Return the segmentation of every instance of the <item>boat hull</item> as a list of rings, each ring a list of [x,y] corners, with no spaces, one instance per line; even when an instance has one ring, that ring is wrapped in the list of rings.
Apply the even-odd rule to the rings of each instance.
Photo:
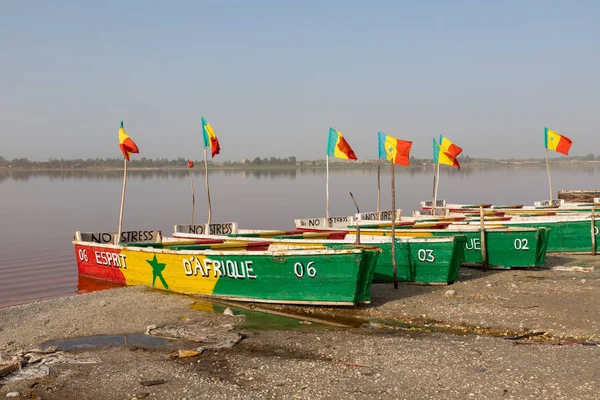
[[[534,268],[543,265],[545,261],[550,230],[543,228],[539,229],[515,230],[485,230],[485,237],[486,255],[487,259],[486,266],[490,268],[500,269],[523,268]],[[465,235],[464,250],[461,259],[461,264],[465,266],[484,266],[481,237],[481,232],[473,230],[468,231],[464,230],[459,231],[453,230],[432,230],[427,232],[417,232],[423,236],[438,237],[451,237],[457,235]],[[387,231],[386,235],[391,234]],[[405,234],[401,231],[400,235]]]
[[[551,220],[537,221],[533,218],[529,221],[525,219],[519,222],[513,220],[503,225],[513,227],[517,226],[519,227],[548,228],[550,232],[549,234],[547,252],[561,252],[588,253],[592,252],[593,245],[592,238],[592,227],[590,219],[567,220],[562,221],[558,219],[554,221]],[[599,250],[597,236],[600,229],[600,221],[594,221],[595,251]]]
[[[594,198],[600,197],[600,190],[558,190],[558,199],[569,201],[586,202],[594,202]]]
[[[411,241],[396,241],[396,268],[398,281],[420,284],[430,285],[451,284],[457,280],[467,238],[461,235],[453,237],[451,241],[442,241],[418,239]],[[394,276],[392,257],[392,243],[388,242],[375,245],[382,250],[373,278],[373,282],[393,282]]]
[[[398,281],[425,284],[450,284],[458,279],[458,272],[465,247],[466,237],[452,235],[456,237],[434,238],[428,237],[396,238],[396,255],[397,277]],[[300,247],[323,246],[334,249],[357,242],[353,232],[335,231],[320,231],[348,235],[346,239],[340,240],[321,239],[314,237],[315,233],[307,232],[303,234],[277,235],[278,231],[258,230],[243,232],[225,237],[221,236],[199,235],[187,233],[187,229],[181,229],[182,225],[175,225],[174,237],[181,239],[200,240],[219,239],[225,241],[237,241],[244,243],[251,241],[263,241],[271,244],[271,248],[283,250],[289,250]],[[361,244],[378,248],[381,250],[372,279],[375,282],[392,282],[394,278],[393,270],[391,238],[385,238],[381,235],[361,235]]]
[[[543,265],[545,261],[550,231],[545,228],[526,230],[485,230],[486,260],[487,268],[510,269],[515,267],[524,268],[538,267]],[[483,265],[483,257],[481,237],[481,231],[460,231],[460,235],[466,235],[465,251],[462,260],[462,265]],[[451,231],[435,231],[434,237],[444,237],[456,234]]]
[[[241,301],[293,304],[350,305],[370,302],[370,288],[379,253],[378,249],[364,247],[273,252],[257,251],[213,251],[175,250],[144,247],[122,246],[74,241],[75,253],[80,275],[127,285],[144,285],[163,290]]]
[[[532,230],[531,227],[523,227],[524,229],[489,229],[485,231],[486,245],[487,267],[500,269],[523,268],[531,268],[538,267],[544,264],[550,238],[550,232],[542,226]],[[469,266],[483,265],[483,255],[481,247],[481,232],[476,229],[452,229],[426,230],[396,230],[396,236],[405,238],[412,237],[449,237],[457,235],[464,235],[466,239],[464,246],[464,252],[461,259],[462,265]],[[391,231],[387,229],[370,230],[366,229],[360,232],[367,235],[391,236]],[[386,260],[386,255],[382,254],[381,260]]]

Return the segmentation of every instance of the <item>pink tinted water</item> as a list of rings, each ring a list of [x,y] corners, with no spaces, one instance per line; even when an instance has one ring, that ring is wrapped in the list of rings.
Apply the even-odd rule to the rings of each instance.
[[[78,279],[72,240],[75,231],[117,231],[122,181],[121,172],[13,172],[0,172],[0,307],[18,304],[85,291],[103,289],[91,281]],[[237,221],[241,228],[293,229],[293,219],[325,216],[325,171],[321,169],[293,170],[213,171],[210,176],[214,222]],[[188,170],[176,171],[130,171],[125,208],[124,230],[162,230],[164,235],[170,235],[175,223],[189,223],[191,212],[191,193]],[[460,171],[443,167],[439,187],[440,197],[452,202],[486,202],[500,204],[531,203],[549,198],[546,170],[543,166],[526,168],[500,167],[480,169],[464,168]],[[359,170],[332,170],[330,177],[331,215],[351,215],[356,211],[348,192],[352,191],[361,211],[375,211],[377,196],[377,169]],[[398,167],[396,171],[396,204],[407,215],[419,206],[419,201],[432,198],[432,170]],[[595,189],[596,167],[553,168],[552,175],[555,189]],[[196,189],[196,222],[205,221],[207,215],[203,173],[196,172],[194,176]],[[390,170],[387,164],[382,173],[382,209],[391,209]]]

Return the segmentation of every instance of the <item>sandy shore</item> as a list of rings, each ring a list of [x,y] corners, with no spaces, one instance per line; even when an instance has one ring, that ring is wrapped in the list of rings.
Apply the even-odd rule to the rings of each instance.
[[[190,297],[149,290],[141,287],[115,289],[20,306],[0,309],[0,354],[4,360],[40,347],[48,340],[97,335],[142,334],[148,326],[202,327],[205,340],[213,343],[239,332],[244,339],[230,348],[209,349],[193,357],[179,359],[177,351],[200,347],[207,343],[176,340],[163,345],[135,345],[80,349],[67,355],[90,363],[49,363],[49,376],[0,383],[0,398],[10,394],[23,399],[90,399],[319,398],[366,398],[523,399],[600,399],[600,328],[600,262],[585,256],[548,257],[547,267],[539,270],[484,271],[462,268],[459,282],[446,287],[403,285],[396,291],[392,285],[373,285],[371,305],[355,309],[272,307],[278,313],[302,313],[296,320],[256,312],[244,317],[224,315],[225,306],[215,305]],[[556,266],[596,267],[592,272],[552,270]],[[234,315],[243,312],[233,307]]]

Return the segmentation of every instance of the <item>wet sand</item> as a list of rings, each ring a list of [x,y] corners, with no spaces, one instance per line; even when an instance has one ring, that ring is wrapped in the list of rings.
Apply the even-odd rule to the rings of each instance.
[[[317,398],[366,398],[522,399],[596,399],[600,397],[600,331],[600,262],[589,256],[549,256],[547,266],[537,270],[484,271],[462,267],[459,282],[448,286],[418,286],[401,284],[397,291],[390,285],[373,285],[372,304],[354,309],[248,306],[242,308],[266,309],[279,314],[301,314],[297,319],[287,319],[269,314],[255,313],[242,317],[222,314],[225,306],[139,287],[114,289],[14,307],[0,309],[0,354],[5,360],[22,352],[41,347],[48,340],[97,335],[142,334],[149,325],[190,326],[194,324],[211,327],[218,337],[223,327],[243,335],[243,340],[229,348],[207,350],[193,357],[179,359],[177,351],[203,345],[186,341],[171,341],[168,346],[143,346],[135,345],[82,349],[70,354],[85,360],[95,360],[93,364],[50,364],[48,377],[1,383],[0,397],[19,391],[19,398],[64,399],[92,399]],[[552,270],[556,266],[596,267],[590,272]],[[246,311],[231,307],[235,315]]]

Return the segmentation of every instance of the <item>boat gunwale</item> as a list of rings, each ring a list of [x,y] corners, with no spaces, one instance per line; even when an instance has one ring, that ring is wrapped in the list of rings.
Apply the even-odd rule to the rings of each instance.
[[[585,222],[591,222],[591,216],[571,216],[566,216],[561,216],[545,217],[547,216],[536,217],[514,218],[510,220],[506,221],[489,221],[493,225],[499,225],[503,226],[510,225],[516,225],[520,228],[522,224],[537,224],[541,223],[545,224],[552,223]],[[470,222],[470,221],[466,223],[469,225],[477,225],[481,222],[477,221]],[[536,229],[535,227],[522,226],[524,228],[531,228]],[[600,218],[600,215],[596,215],[594,220],[599,221],[595,218]]]
[[[407,239],[411,238],[410,233],[445,232],[456,232],[456,235],[460,235],[464,233],[479,232],[480,221],[476,222],[468,222],[464,224],[454,224],[445,229],[429,229],[425,228],[419,229],[404,229],[396,231],[397,235],[399,231],[400,233],[397,239]],[[540,229],[539,227],[518,226],[510,227],[505,226],[507,222],[499,221],[491,221],[491,224],[486,223],[485,228],[487,232],[517,232],[530,231]],[[383,232],[387,233],[392,231],[389,229],[360,229],[361,235],[370,236],[377,236],[375,235],[369,235],[369,233],[379,233]],[[348,234],[353,234],[354,230],[348,229],[344,230],[339,230]],[[423,236],[415,236],[414,239],[425,239]]]
[[[143,252],[147,253],[193,255],[200,253],[207,256],[245,256],[249,255],[281,257],[286,256],[311,255],[355,254],[361,254],[366,250],[380,252],[381,250],[374,246],[360,245],[347,249],[334,249],[322,248],[316,249],[312,248],[297,248],[293,250],[280,250],[272,251],[266,250],[262,251],[234,250],[230,250],[220,251],[211,249],[195,250],[178,250],[150,247],[128,246],[124,246],[107,243],[99,243],[75,240],[71,243],[75,245],[97,247]],[[352,246],[352,243],[342,243],[347,245]]]
[[[298,243],[315,244],[339,244],[353,246],[375,246],[380,244],[391,243],[391,236],[373,235],[368,235],[369,231],[364,230],[360,236],[361,241],[358,245],[350,239],[324,239],[320,240],[317,238],[295,239],[280,239],[265,237],[246,237],[224,236],[206,235],[200,234],[174,233],[172,237],[183,239],[195,239],[214,238],[218,239],[223,238],[227,240],[250,241],[273,243],[287,243],[294,244]],[[404,236],[397,236],[395,241],[403,243],[406,242],[412,243],[417,242],[440,242],[453,241],[452,237],[428,237],[418,236],[414,237]],[[374,238],[382,238],[382,241],[375,241],[376,239],[366,239],[366,243],[362,241],[363,236],[370,236]],[[353,231],[349,231],[347,235],[353,235]],[[529,230],[536,230],[536,228],[525,228]],[[377,230],[378,233],[383,230]],[[447,230],[439,230],[443,232]],[[460,233],[455,236],[460,236]],[[386,230],[385,232],[391,232]],[[368,241],[373,240],[373,242]]]

